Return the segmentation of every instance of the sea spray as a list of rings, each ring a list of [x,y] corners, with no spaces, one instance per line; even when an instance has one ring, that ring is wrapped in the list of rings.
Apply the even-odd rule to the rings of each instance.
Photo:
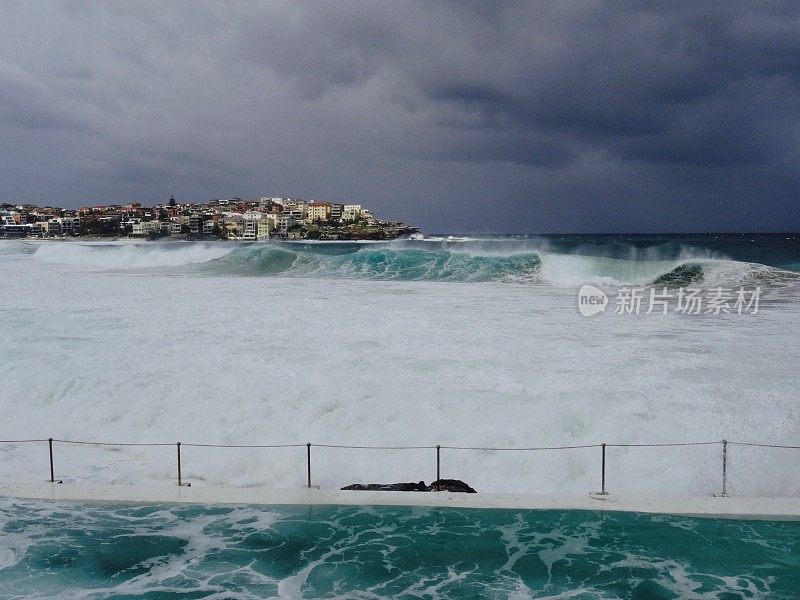
[[[575,252],[575,243],[499,239],[462,242],[403,242],[387,244],[266,244],[162,243],[96,248],[97,244],[11,244],[35,250],[4,255],[0,302],[4,334],[0,338],[0,439],[45,438],[133,442],[395,444],[494,447],[717,440],[766,441],[796,445],[798,376],[791,367],[800,360],[796,336],[798,292],[796,285],[772,285],[775,299],[755,316],[720,315],[580,316],[576,304],[577,286],[546,282],[541,267],[553,254],[567,255],[564,274],[590,263],[595,275],[626,279],[657,277],[671,263],[642,274],[629,265],[622,249]],[[582,493],[599,489],[599,450],[592,448],[547,452],[442,451],[442,476],[460,478],[480,491]],[[608,454],[607,487],[613,493],[715,494],[720,492],[720,452],[717,446],[662,449],[614,448]],[[305,480],[305,448],[219,449],[185,447],[183,476],[196,485],[301,486]],[[106,449],[55,443],[55,476],[66,481],[170,485],[175,477],[174,447]],[[430,481],[436,458],[429,450],[374,451],[325,448],[314,452],[314,482],[328,489],[359,481]],[[732,446],[728,463],[731,494],[782,495],[800,494],[800,482],[791,452]],[[782,265],[799,261],[785,248],[776,255],[735,246],[683,253],[687,264],[700,264],[704,280],[727,283],[784,271]],[[41,482],[48,474],[46,445],[0,446],[0,477]],[[41,260],[46,253],[70,253],[76,264]],[[657,262],[684,261],[682,254],[647,252]],[[170,263],[163,256],[173,252],[182,260]]]
[[[69,243],[61,243],[40,245],[35,252],[36,259],[46,263],[59,264],[105,269],[117,269],[175,267],[206,262],[218,259],[230,253],[235,248],[219,243],[215,244],[205,243],[170,243],[112,244],[97,243],[93,244]]]
[[[499,243],[493,240],[473,240],[454,243],[418,240],[389,243],[270,243],[248,244],[194,242],[137,244],[42,244],[35,248],[34,257],[41,262],[104,270],[176,268],[193,269],[198,274],[411,281],[488,282],[553,285],[563,287],[575,287],[587,282],[609,286],[648,285],[675,287],[697,284],[726,286],[749,285],[797,285],[800,281],[800,274],[786,269],[717,257],[712,253],[673,246],[623,249],[618,243],[600,252],[585,245],[570,252],[555,252],[552,243]]]

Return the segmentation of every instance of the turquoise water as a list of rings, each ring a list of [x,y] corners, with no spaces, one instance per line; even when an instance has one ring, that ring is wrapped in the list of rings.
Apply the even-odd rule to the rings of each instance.
[[[546,284],[571,287],[597,277],[609,284],[659,285],[677,287],[698,284],[733,286],[758,285],[796,288],[800,283],[800,234],[777,234],[647,235],[634,235],[551,235],[531,236],[433,237],[376,243],[280,243],[237,244],[205,242],[185,243],[144,243],[135,245],[95,244],[52,244],[8,243],[1,249],[6,255],[21,254],[34,255],[43,262],[97,269],[134,269],[167,267],[200,276],[243,275],[257,277],[423,281]]]
[[[289,506],[131,506],[12,500],[0,500],[0,594],[3,598],[47,596],[93,598],[575,598],[800,598],[800,522],[759,522],[581,511],[481,510],[398,507]]]
[[[647,284],[678,287],[695,284],[796,286],[800,281],[800,236],[793,234],[719,234],[715,235],[645,235],[489,236],[473,238],[429,238],[378,244],[343,243],[339,244],[292,243],[259,244],[240,246],[226,256],[207,261],[200,268],[200,272],[267,276],[307,277],[413,281],[492,282],[568,285],[594,277],[604,278],[608,282]],[[75,257],[80,261],[108,261],[113,264],[118,249],[108,245],[104,250],[95,248],[92,256]]]

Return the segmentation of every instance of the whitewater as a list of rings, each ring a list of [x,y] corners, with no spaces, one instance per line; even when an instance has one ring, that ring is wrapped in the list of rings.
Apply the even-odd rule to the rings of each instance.
[[[155,242],[137,244],[1,241],[0,439],[43,438],[119,442],[187,442],[217,444],[314,444],[509,447],[728,440],[798,445],[800,251],[795,237],[478,237],[438,237],[375,244]],[[582,493],[598,489],[599,457],[595,448],[552,452],[444,451],[442,476],[463,479],[481,492]],[[587,281],[614,291],[624,286],[761,286],[764,291],[758,315],[579,315],[576,289]],[[719,446],[670,448],[616,448],[609,450],[608,486],[613,493],[703,495],[719,493]],[[186,448],[182,475],[194,485],[300,487],[305,481],[305,448],[255,449]],[[127,484],[175,482],[174,447],[104,448],[60,445],[56,453],[57,477],[70,482]],[[435,459],[430,450],[398,451],[315,448],[314,480],[325,489],[355,482],[432,480]],[[800,495],[796,451],[737,447],[730,449],[730,492],[740,495]],[[0,480],[38,482],[47,476],[46,447],[0,444]]]

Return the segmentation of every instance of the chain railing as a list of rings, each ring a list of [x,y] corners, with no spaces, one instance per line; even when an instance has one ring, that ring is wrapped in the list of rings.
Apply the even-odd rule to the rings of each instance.
[[[512,447],[455,446],[439,445],[403,445],[381,446],[334,444],[295,443],[285,444],[228,444],[165,442],[104,442],[60,439],[54,438],[39,438],[35,439],[22,439],[0,440],[0,444],[28,444],[47,443],[49,458],[49,483],[63,483],[55,478],[54,457],[54,444],[77,445],[111,448],[126,447],[160,447],[175,446],[177,455],[177,486],[191,486],[191,483],[185,482],[182,473],[181,447],[228,449],[232,448],[267,449],[292,448],[306,448],[306,487],[312,488],[312,447],[323,448],[369,450],[435,450],[436,482],[441,481],[441,450],[468,451],[527,452],[552,451],[597,448],[601,449],[601,462],[600,491],[594,495],[608,495],[606,488],[606,448],[638,448],[704,446],[717,445],[721,446],[721,496],[728,496],[728,445],[774,449],[800,449],[800,446],[722,440],[691,442],[663,443],[604,443],[576,445]]]

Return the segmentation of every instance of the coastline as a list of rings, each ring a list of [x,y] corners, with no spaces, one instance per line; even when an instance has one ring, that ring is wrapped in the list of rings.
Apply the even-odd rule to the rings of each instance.
[[[205,487],[52,484],[40,483],[0,483],[0,497],[7,498],[59,501],[144,504],[167,503],[274,505],[410,506],[448,508],[542,510],[568,510],[630,512],[712,518],[751,520],[800,521],[800,498],[780,497],[763,498],[749,497],[693,497],[589,495],[505,494],[482,493],[466,494],[443,492],[384,492],[301,489]]]
[[[136,244],[159,243],[184,243],[188,242],[203,243],[231,243],[250,244],[275,242],[299,244],[342,243],[379,243],[398,240],[411,239],[411,233],[393,237],[379,238],[370,237],[352,238],[283,238],[275,236],[256,240],[249,240],[230,238],[197,237],[179,236],[164,236],[156,238],[142,237],[88,236],[79,236],[44,238],[30,237],[8,237],[0,236],[0,241],[29,243],[30,244],[63,243],[77,243]]]

